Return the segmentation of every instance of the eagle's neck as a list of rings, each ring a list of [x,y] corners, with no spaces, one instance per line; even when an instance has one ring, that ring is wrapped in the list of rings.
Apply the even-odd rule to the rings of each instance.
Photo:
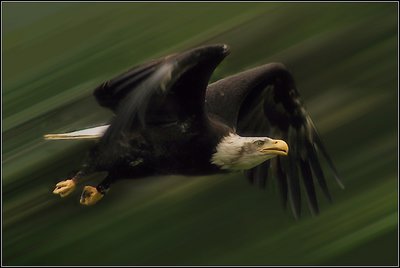
[[[216,165],[220,168],[226,170],[236,171],[249,169],[254,167],[260,164],[266,160],[264,157],[260,157],[249,152],[246,148],[247,148],[246,144],[250,143],[256,139],[255,137],[242,137],[234,133],[230,133],[230,134],[222,139],[219,143],[216,148],[216,152],[212,155],[211,162],[212,164]]]

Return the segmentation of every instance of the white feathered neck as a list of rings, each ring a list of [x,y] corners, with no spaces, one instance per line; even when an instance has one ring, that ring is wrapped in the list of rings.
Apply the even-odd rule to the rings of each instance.
[[[271,156],[266,156],[258,152],[253,150],[252,143],[257,140],[264,139],[261,137],[242,137],[234,133],[230,133],[229,135],[223,138],[216,148],[216,152],[212,156],[211,163],[217,165],[222,169],[229,170],[244,170],[252,168],[260,164],[266,160],[273,157]]]

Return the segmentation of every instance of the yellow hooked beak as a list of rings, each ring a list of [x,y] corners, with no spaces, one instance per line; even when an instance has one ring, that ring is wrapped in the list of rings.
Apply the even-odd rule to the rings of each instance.
[[[268,154],[282,155],[286,156],[288,153],[288,146],[286,142],[282,140],[272,140],[271,138],[270,142],[266,142],[262,147],[260,151],[263,153]]]

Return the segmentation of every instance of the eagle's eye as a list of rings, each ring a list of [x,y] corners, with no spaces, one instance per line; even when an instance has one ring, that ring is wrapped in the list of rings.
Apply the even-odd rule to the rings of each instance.
[[[258,146],[262,146],[265,142],[266,141],[258,140],[252,143]]]

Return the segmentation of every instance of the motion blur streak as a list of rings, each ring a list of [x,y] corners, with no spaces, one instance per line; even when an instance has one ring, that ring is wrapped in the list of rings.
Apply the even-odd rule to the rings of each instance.
[[[397,134],[397,3],[116,3],[16,3],[2,3],[3,35],[2,127],[3,264],[8,265],[395,265],[397,261],[397,175]],[[91,94],[94,87],[124,70],[150,59],[199,45],[225,42],[230,45],[232,53],[214,74],[213,81],[248,68],[271,62],[282,62],[292,71],[301,94],[345,183],[345,191],[331,182],[333,204],[329,204],[321,194],[321,215],[313,218],[306,212],[298,222],[294,220],[289,211],[282,211],[276,182],[269,179],[266,191],[250,186],[241,174],[192,178],[169,176],[117,183],[110,192],[107,201],[90,208],[79,206],[79,190],[71,198],[60,199],[51,194],[54,185],[81,163],[90,142],[47,142],[41,139],[44,133],[56,133],[102,124],[110,118],[110,112],[97,106]]]

